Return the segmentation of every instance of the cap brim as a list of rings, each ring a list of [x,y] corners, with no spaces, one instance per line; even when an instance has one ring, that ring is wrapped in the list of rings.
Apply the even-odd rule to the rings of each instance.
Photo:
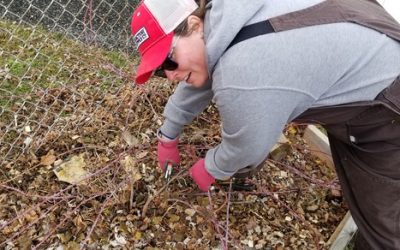
[[[142,84],[148,81],[152,74],[155,69],[161,65],[167,56],[171,47],[172,41],[174,35],[172,31],[171,33],[165,36],[148,49],[142,56],[140,64],[137,70],[135,81],[138,84]]]

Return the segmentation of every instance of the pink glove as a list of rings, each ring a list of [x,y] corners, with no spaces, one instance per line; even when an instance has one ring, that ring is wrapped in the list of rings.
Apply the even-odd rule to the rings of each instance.
[[[165,163],[166,161],[170,161],[176,164],[178,166],[180,162],[180,158],[179,151],[177,146],[179,142],[179,139],[177,138],[174,140],[163,139],[163,138],[159,136],[158,139],[157,154],[159,166],[164,170],[165,170]]]
[[[191,167],[189,171],[190,175],[195,182],[202,191],[208,191],[211,185],[215,182],[215,178],[209,174],[205,168],[205,161],[204,159],[200,159]]]

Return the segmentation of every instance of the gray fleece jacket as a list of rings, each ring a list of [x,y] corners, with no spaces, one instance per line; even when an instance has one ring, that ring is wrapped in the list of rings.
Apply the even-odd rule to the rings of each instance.
[[[246,40],[224,51],[243,26],[276,16],[308,7],[322,1],[318,0],[214,0],[210,5],[205,20],[205,38],[209,70],[212,78],[203,89],[196,89],[182,81],[167,103],[164,111],[165,121],[160,131],[169,136],[176,137],[181,133],[183,126],[189,123],[213,100],[216,104],[222,118],[222,143],[207,152],[205,162],[207,171],[217,179],[223,179],[246,167],[255,167],[263,161],[281,133],[286,124],[311,107],[334,105],[358,101],[371,100],[400,74],[400,44],[379,32],[351,23],[339,23],[322,25],[269,34]]]

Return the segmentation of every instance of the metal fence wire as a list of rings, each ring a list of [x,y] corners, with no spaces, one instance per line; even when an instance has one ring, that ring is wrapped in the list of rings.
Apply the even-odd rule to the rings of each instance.
[[[81,121],[70,121],[72,117],[83,110],[77,109],[77,103],[85,98],[88,93],[82,90],[83,86],[94,85],[90,91],[92,96],[103,95],[98,103],[104,101],[104,89],[116,92],[115,88],[120,88],[122,81],[114,74],[126,70],[129,62],[129,55],[134,52],[130,40],[129,20],[137,1],[131,0],[127,1],[105,0],[97,1],[87,0],[1,0],[0,5],[0,39],[1,45],[0,78],[0,155],[3,163],[17,160],[22,154],[30,150],[37,151],[54,136],[53,132],[68,129],[68,124],[74,123],[77,127]],[[99,65],[104,68],[98,70]]]
[[[159,122],[138,119],[160,113],[145,103],[147,96],[142,94],[145,89],[132,88],[132,71],[137,62],[130,35],[130,17],[138,1],[131,0],[0,0],[0,249],[38,249],[65,244],[71,249],[75,249],[74,241],[85,245],[93,242],[92,235],[99,235],[95,230],[103,223],[100,214],[110,206],[118,208],[117,204],[126,204],[125,190],[136,176],[125,173],[132,170],[131,158],[127,156],[129,146],[137,146],[138,140],[150,148],[150,137],[154,138],[155,127]],[[73,185],[73,180],[57,181],[54,169],[66,163],[78,165],[85,162],[84,170],[91,174],[85,174],[85,187]],[[87,225],[83,233],[73,232],[78,239],[70,239],[65,233],[65,227],[72,223],[76,227],[79,223]],[[119,246],[121,239],[115,236],[102,245]],[[73,167],[67,174],[75,175],[78,171]],[[89,225],[82,221],[90,218],[93,223]],[[140,152],[138,159],[143,159],[146,153]],[[109,230],[108,234],[113,235],[113,228]]]

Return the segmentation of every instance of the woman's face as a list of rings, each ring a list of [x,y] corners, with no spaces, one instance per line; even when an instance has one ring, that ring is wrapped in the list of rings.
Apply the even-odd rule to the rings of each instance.
[[[192,31],[189,36],[175,36],[173,42],[173,46],[171,49],[171,59],[178,63],[178,68],[172,71],[168,70],[164,70],[168,79],[172,81],[185,81],[189,84],[195,87],[202,87],[209,77],[207,67],[205,45],[203,37],[203,22],[197,16],[190,16],[188,19],[188,24]]]

